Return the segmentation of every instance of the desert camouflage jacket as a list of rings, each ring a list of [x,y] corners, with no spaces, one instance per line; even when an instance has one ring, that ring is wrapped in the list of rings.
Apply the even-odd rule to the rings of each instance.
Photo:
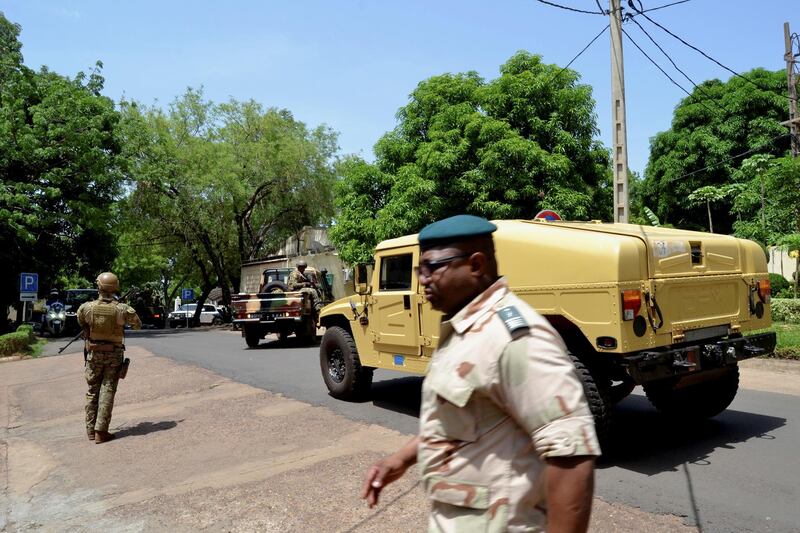
[[[424,381],[420,423],[421,441],[418,458],[427,493],[432,503],[430,531],[543,531],[546,524],[546,503],[543,474],[544,458],[558,456],[600,455],[600,451],[584,392],[562,339],[550,324],[527,304],[509,291],[506,281],[501,278],[448,321],[442,322],[439,345]]]

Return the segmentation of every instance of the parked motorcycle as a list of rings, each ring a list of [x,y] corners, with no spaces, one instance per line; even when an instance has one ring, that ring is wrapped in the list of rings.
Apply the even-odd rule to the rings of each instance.
[[[48,304],[44,317],[44,326],[43,331],[47,333],[52,337],[57,337],[62,335],[64,331],[66,323],[66,312],[65,305],[59,301]]]

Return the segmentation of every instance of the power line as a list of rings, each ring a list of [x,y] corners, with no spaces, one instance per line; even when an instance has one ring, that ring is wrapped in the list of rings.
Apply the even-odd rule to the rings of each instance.
[[[628,6],[660,29],[679,41],[683,44],[699,53],[722,68],[728,71],[734,75],[744,80],[763,91],[775,92],[763,87],[747,77],[742,75],[718,61],[697,47],[689,43],[645,14],[644,10],[635,7],[633,0],[628,0]],[[777,94],[791,100],[790,97],[781,93],[775,93]]]
[[[545,0],[537,0],[538,2],[554,7],[574,12],[597,15],[606,15],[601,11],[597,12],[582,10],[558,4]]]
[[[723,164],[758,151],[766,147],[775,141],[792,135],[788,133],[785,133],[774,137],[758,147],[750,149],[744,152],[726,158],[719,162],[688,173],[676,178],[677,181],[695,174],[701,172],[712,169]]]
[[[623,28],[622,31],[624,34],[637,49],[660,71],[675,85],[690,97],[693,95],[677,82],[656,62],[649,56]],[[697,101],[710,112],[715,113],[715,111],[709,107],[705,105],[704,101]]]
[[[653,11],[669,7],[676,5],[685,3],[691,1],[689,0],[680,0],[675,2],[674,2],[664,5],[652,8],[647,9],[642,11],[642,13]]]
[[[648,38],[662,53],[670,62],[676,70],[680,73],[700,92],[707,98],[704,100],[700,100],[694,94],[690,95],[693,99],[699,103],[706,101],[711,101],[725,114],[727,114],[726,110],[708,93],[701,87],[696,84],[682,69],[680,69],[672,58],[639,23],[635,18],[631,17],[630,20],[634,22],[639,28]]]
[[[572,63],[578,59],[603,33],[609,29],[610,25],[606,25],[587,45],[570,60],[566,66],[565,66],[550,79],[547,81],[546,86],[552,82],[561,75],[564,71],[568,69]]]

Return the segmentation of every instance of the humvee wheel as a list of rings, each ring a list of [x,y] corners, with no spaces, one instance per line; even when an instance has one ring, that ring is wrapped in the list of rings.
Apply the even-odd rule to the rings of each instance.
[[[570,353],[576,372],[582,384],[587,401],[595,423],[595,431],[602,448],[609,442],[612,425],[612,409],[613,405],[610,398],[610,380],[599,375],[594,376],[587,366],[575,355]]]
[[[738,365],[732,365],[725,368],[722,374],[709,380],[682,388],[675,388],[676,382],[670,379],[648,383],[643,386],[648,399],[659,412],[672,418],[700,420],[712,417],[725,410],[730,404],[737,394],[739,382],[739,372]]]
[[[370,390],[374,368],[362,367],[352,335],[341,327],[334,326],[327,329],[321,342],[320,349],[320,365],[324,381],[331,395],[337,399],[348,400],[355,399],[363,395]]]
[[[245,326],[245,337],[246,343],[249,348],[254,348],[258,347],[261,339],[261,334],[258,328]]]

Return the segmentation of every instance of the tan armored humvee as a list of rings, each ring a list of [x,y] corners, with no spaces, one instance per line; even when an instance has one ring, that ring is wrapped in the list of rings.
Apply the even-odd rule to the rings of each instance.
[[[746,332],[766,328],[771,324],[769,279],[764,251],[754,242],[721,235],[626,224],[510,220],[493,222],[499,227],[494,236],[500,273],[507,277],[511,289],[549,319],[567,343],[586,390],[601,435],[607,431],[611,406],[641,384],[657,409],[672,415],[695,418],[712,416],[727,408],[738,390],[738,360],[775,351],[774,332],[745,336]],[[322,310],[319,323],[327,328],[319,352],[324,381],[333,396],[344,400],[366,392],[371,385],[373,369],[380,368],[424,374],[438,339],[440,313],[431,309],[412,270],[420,258],[416,234],[380,242],[375,252],[373,269],[358,264],[355,279],[357,295],[334,302]]]

